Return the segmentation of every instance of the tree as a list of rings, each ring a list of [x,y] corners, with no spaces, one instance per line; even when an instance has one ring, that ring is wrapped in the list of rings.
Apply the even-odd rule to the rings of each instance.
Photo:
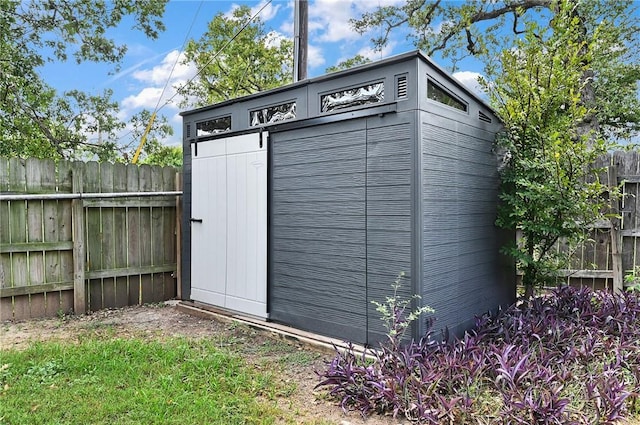
[[[596,157],[607,150],[607,141],[630,137],[640,131],[640,102],[637,83],[640,78],[638,27],[633,2],[614,0],[511,0],[503,2],[469,1],[463,3],[420,0],[409,0],[404,6],[380,8],[353,22],[354,28],[362,33],[380,25],[384,30],[382,36],[372,40],[377,47],[383,46],[396,28],[408,27],[416,45],[430,55],[438,54],[452,59],[454,69],[459,61],[470,54],[485,62],[488,79],[485,83],[494,107],[505,123],[505,130],[496,143],[507,153],[506,166],[502,173],[502,203],[497,224],[522,230],[521,245],[506,248],[519,261],[528,296],[536,283],[543,283],[549,272],[563,265],[562,259],[553,254],[552,248],[560,237],[572,242],[582,235],[583,229],[599,217],[602,210],[601,187],[591,168]]]
[[[141,154],[141,163],[153,165],[170,165],[178,167],[182,165],[182,150],[169,146],[164,145],[161,141],[173,135],[173,129],[165,116],[159,116],[154,121],[147,135],[145,144]],[[133,115],[129,122],[129,126],[131,130],[129,137],[130,142],[121,146],[121,157],[123,162],[129,162],[133,157],[138,147],[140,141],[151,119],[151,112],[147,110],[143,110]],[[179,161],[176,155],[180,154]]]
[[[519,228],[521,233],[520,242],[504,249],[518,261],[527,295],[532,295],[534,286],[554,278],[554,271],[566,264],[566,256],[554,249],[560,237],[571,246],[584,236],[584,227],[592,224],[605,212],[606,200],[600,195],[607,190],[597,177],[599,170],[594,167],[595,161],[613,145],[593,130],[586,132],[579,126],[595,113],[582,100],[585,67],[584,50],[592,50],[594,46],[585,46],[578,18],[573,16],[565,3],[563,15],[560,11],[550,33],[533,22],[528,23],[523,31],[524,38],[517,40],[513,48],[501,51],[497,64],[487,67],[489,83],[485,83],[493,105],[504,124],[504,131],[497,139],[497,147],[507,153],[506,167],[502,170],[502,191],[497,224],[504,228]]]
[[[371,62],[371,59],[370,59],[358,54],[354,57],[340,62],[337,65],[326,68],[326,72],[329,73],[336,72],[349,69],[358,66],[366,64]]]
[[[267,32],[259,18],[250,23],[251,9],[247,6],[240,6],[232,11],[232,16],[228,17],[221,13],[217,14],[208,25],[208,30],[198,41],[190,40],[185,50],[185,62],[194,62],[199,72],[197,80],[181,90],[189,95],[191,106],[201,106],[277,87],[292,82],[293,56],[293,41],[278,36],[275,32]],[[240,31],[246,25],[245,29]]]
[[[374,46],[380,49],[388,43],[393,32],[406,27],[415,46],[432,56],[441,55],[452,61],[452,71],[456,71],[457,63],[469,56],[473,56],[481,61],[488,62],[502,50],[511,48],[523,35],[527,26],[533,23],[541,28],[564,29],[553,24],[557,19],[578,18],[577,29],[585,43],[583,48],[591,47],[591,51],[584,50],[581,54],[585,63],[581,96],[583,102],[591,104],[594,116],[589,119],[587,131],[595,129],[613,137],[627,137],[640,131],[640,113],[637,82],[640,78],[640,67],[637,59],[640,54],[640,43],[636,10],[637,4],[629,0],[510,0],[502,2],[469,0],[464,2],[444,2],[440,0],[408,0],[403,6],[383,6],[352,21],[353,28],[363,34],[374,28],[380,28],[382,35],[372,39]],[[568,14],[563,12],[565,6],[570,8]],[[532,43],[538,42],[538,38],[534,36]]]
[[[0,0],[0,155],[25,157],[70,158],[89,154],[104,155],[107,148],[116,144],[116,134],[124,125],[115,118],[117,104],[110,99],[111,90],[95,97],[75,90],[60,95],[47,84],[38,71],[48,61],[65,61],[70,57],[78,63],[85,61],[114,63],[115,70],[126,52],[126,46],[117,44],[106,36],[106,30],[118,26],[125,16],[133,16],[134,26],[153,39],[165,28],[160,20],[167,0],[120,0],[113,2],[102,0]],[[89,140],[91,134],[97,134],[112,144]]]
[[[160,144],[157,148],[140,161],[141,164],[145,164],[165,166],[170,166],[178,168],[182,167],[183,163],[183,152],[181,146],[168,146]]]

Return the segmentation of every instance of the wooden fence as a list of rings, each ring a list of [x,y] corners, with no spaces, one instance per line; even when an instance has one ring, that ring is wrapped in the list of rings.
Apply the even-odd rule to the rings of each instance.
[[[113,164],[57,162],[33,159],[0,159],[0,320],[53,316],[58,314],[162,301],[176,297],[177,241],[176,231],[179,227],[177,212],[177,176],[174,168]]]
[[[561,271],[559,279],[572,284],[591,286],[595,288],[622,289],[624,285],[624,276],[640,266],[640,154],[635,151],[617,151],[600,159],[597,165],[605,168],[605,172],[599,177],[610,186],[621,185],[621,196],[611,202],[611,213],[615,216],[608,220],[601,221],[594,229],[588,230],[588,240],[571,253],[569,269]],[[559,243],[559,249],[564,250],[565,246]]]

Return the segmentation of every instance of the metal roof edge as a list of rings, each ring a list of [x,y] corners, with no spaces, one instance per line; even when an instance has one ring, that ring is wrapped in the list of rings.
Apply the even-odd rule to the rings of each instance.
[[[438,64],[430,57],[423,52],[418,50],[417,55],[435,69],[440,75],[448,80],[457,86],[476,101],[487,108],[489,110],[499,119],[499,117],[496,113],[494,109],[483,99],[475,93],[469,88],[464,84],[453,76],[453,74],[448,71],[444,68]]]
[[[179,113],[180,116],[187,116],[192,114],[233,104],[235,103],[266,96],[286,91],[346,75],[354,74],[381,67],[417,58],[425,62],[430,66],[444,78],[458,87],[476,101],[487,108],[498,118],[494,110],[485,100],[481,98],[456,78],[427,55],[419,50],[414,50],[376,61],[344,70],[330,73],[260,92],[240,97],[185,111]]]

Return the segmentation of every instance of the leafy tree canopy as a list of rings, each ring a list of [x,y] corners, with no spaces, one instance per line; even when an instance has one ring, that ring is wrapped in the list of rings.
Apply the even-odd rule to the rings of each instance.
[[[566,19],[561,12],[566,1],[560,0],[509,0],[502,2],[471,0],[460,2],[433,0],[408,0],[404,5],[382,7],[351,22],[353,28],[363,34],[375,28],[383,31],[371,31],[381,35],[372,39],[374,46],[380,48],[387,44],[395,31],[406,30],[416,46],[430,55],[439,54],[453,61],[453,71],[461,59],[473,56],[487,63],[499,56],[501,51],[512,48],[525,34],[530,24],[537,24],[539,28],[562,29],[553,22],[558,19]],[[593,40],[589,49],[581,52],[585,67],[583,76],[589,84],[583,86],[582,101],[599,105],[593,111],[589,128],[596,128],[604,134],[616,138],[628,138],[640,131],[640,102],[638,98],[640,39],[636,9],[638,3],[628,0],[583,0],[570,2],[570,16],[578,19],[578,26],[584,40]],[[536,43],[542,35],[537,33],[529,42]]]
[[[329,73],[336,72],[352,68],[358,66],[366,64],[372,61],[368,58],[358,54],[354,57],[343,61],[334,66],[326,68],[326,72]]]
[[[293,56],[293,42],[272,32],[268,32],[259,17],[252,21],[251,9],[247,6],[241,6],[233,10],[231,17],[219,12],[209,24],[207,32],[198,40],[191,40],[185,50],[185,60],[195,63],[199,73],[197,79],[182,90],[191,98],[186,102],[193,106],[201,106],[277,87],[292,82]]]
[[[75,158],[96,157],[100,159],[113,158],[118,150],[124,150],[116,136],[126,125],[115,118],[119,107],[111,98],[112,93],[109,89],[98,95],[91,95],[75,90],[60,94],[47,84],[39,69],[47,62],[73,60],[79,63],[86,61],[113,63],[116,71],[126,51],[126,46],[118,44],[107,36],[106,31],[119,25],[125,16],[133,16],[134,27],[153,39],[165,28],[160,19],[164,12],[166,0],[119,0],[112,2],[101,0],[0,0],[0,155],[9,156],[52,158]],[[165,130],[161,119],[160,124],[152,129],[159,135]],[[90,140],[90,135],[96,135],[98,140]]]
[[[606,198],[600,196],[609,190],[597,177],[601,170],[595,167],[596,160],[614,144],[600,136],[597,128],[583,125],[593,119],[595,107],[583,101],[584,88],[591,83],[583,78],[589,66],[583,55],[600,42],[596,39],[585,40],[579,18],[573,15],[569,2],[563,2],[551,29],[543,28],[534,22],[529,22],[523,30],[523,38],[516,41],[512,49],[504,49],[496,59],[496,64],[487,68],[490,84],[485,82],[491,101],[504,124],[504,131],[497,138],[498,148],[507,153],[505,166],[501,173],[503,184],[497,224],[506,228],[520,228],[521,240],[505,249],[518,261],[529,296],[535,285],[554,279],[554,271],[566,265],[569,251],[556,251],[556,243],[562,238],[569,247],[584,237],[584,225],[590,225],[606,211]]]
[[[606,211],[603,193],[616,194],[600,183],[594,164],[597,158],[611,148],[614,142],[636,135],[640,129],[640,99],[638,91],[640,76],[640,39],[634,2],[618,0],[526,0],[445,2],[438,0],[408,0],[403,6],[382,7],[352,22],[354,28],[362,33],[377,27],[383,28],[381,36],[373,40],[374,46],[383,47],[397,28],[407,29],[416,46],[431,55],[439,54],[452,60],[454,69],[459,60],[472,55],[484,62],[487,79],[484,83],[492,104],[504,124],[504,132],[498,137],[497,145],[505,155],[505,166],[502,171],[501,202],[497,225],[522,232],[519,244],[505,248],[519,263],[528,296],[534,286],[553,276],[553,271],[566,265],[566,256],[556,254],[555,244],[561,239],[571,244],[584,236],[584,227],[590,225]]]

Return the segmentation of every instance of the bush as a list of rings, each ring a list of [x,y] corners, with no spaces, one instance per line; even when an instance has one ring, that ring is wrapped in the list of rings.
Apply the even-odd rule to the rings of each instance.
[[[364,416],[374,413],[400,415],[418,423],[443,424],[477,423],[480,417],[494,424],[610,424],[636,411],[636,400],[640,391],[640,295],[636,292],[616,294],[564,287],[524,303],[516,304],[494,315],[485,315],[476,319],[476,328],[459,339],[434,338],[432,331],[420,340],[398,345],[386,341],[376,350],[368,350],[363,354],[357,354],[351,345],[345,352],[339,352],[320,375],[321,381],[317,386],[327,388],[330,394],[338,399],[343,408],[359,410]]]

